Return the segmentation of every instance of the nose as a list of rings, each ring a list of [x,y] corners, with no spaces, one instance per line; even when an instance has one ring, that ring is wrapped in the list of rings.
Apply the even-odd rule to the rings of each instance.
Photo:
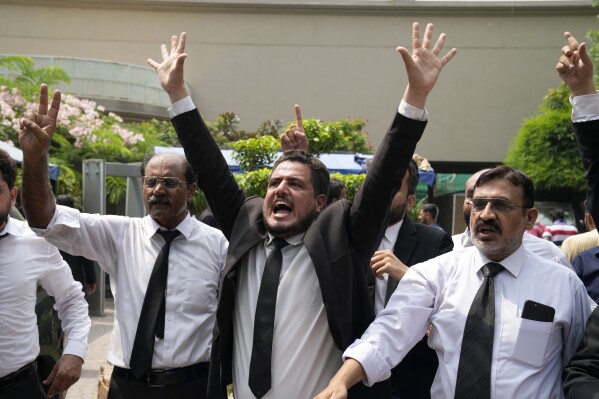
[[[480,218],[484,220],[494,219],[496,215],[492,206],[492,205],[491,201],[487,202],[484,209],[480,214]]]

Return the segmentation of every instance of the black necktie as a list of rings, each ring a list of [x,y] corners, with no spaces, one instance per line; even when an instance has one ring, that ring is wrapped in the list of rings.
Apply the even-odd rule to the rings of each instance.
[[[163,340],[164,334],[165,302],[165,294],[168,272],[168,261],[171,242],[181,233],[177,230],[169,231],[159,231],[157,232],[163,237],[166,242],[160,251],[158,255],[152,271],[145,296],[137,328],[130,361],[130,367],[137,378],[140,378],[150,371],[151,367],[154,348],[155,336]]]
[[[491,262],[482,267],[484,280],[475,297],[468,314],[465,326],[459,362],[456,384],[455,399],[464,399],[468,398],[479,399],[490,397],[491,371],[494,331],[495,313],[494,277],[505,268],[500,264]]]
[[[271,243],[276,247],[270,253],[267,259],[261,281],[255,315],[253,343],[250,365],[249,378],[248,384],[252,392],[258,399],[265,395],[271,388],[271,366],[272,344],[276,303],[279,280],[282,264],[282,254],[281,249],[288,244],[284,239],[274,238]]]

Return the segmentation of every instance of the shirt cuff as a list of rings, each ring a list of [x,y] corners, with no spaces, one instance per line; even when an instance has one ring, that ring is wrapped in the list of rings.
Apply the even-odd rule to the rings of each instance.
[[[173,118],[179,115],[192,110],[196,108],[190,96],[187,96],[171,105],[171,107],[167,109],[172,119]]]
[[[86,355],[87,349],[87,344],[82,342],[74,341],[70,341],[68,339],[65,347],[63,351],[63,355],[66,354],[79,356],[80,357],[84,360]]]
[[[343,353],[343,359],[344,361],[351,358],[360,363],[366,375],[366,380],[362,382],[367,386],[371,386],[376,383],[390,378],[391,374],[391,370],[384,358],[377,349],[368,342],[358,339]]]
[[[398,112],[405,117],[416,120],[421,121],[426,121],[428,118],[428,112],[424,109],[420,109],[412,106],[406,102],[402,98],[402,100],[398,108]]]
[[[599,93],[594,94],[582,95],[574,97],[571,96],[569,99],[572,106],[572,121],[576,123],[581,122],[585,122],[599,119]]]

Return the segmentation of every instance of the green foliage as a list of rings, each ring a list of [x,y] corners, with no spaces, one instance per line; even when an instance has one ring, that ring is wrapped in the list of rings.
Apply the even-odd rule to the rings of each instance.
[[[247,171],[254,171],[265,167],[271,164],[275,160],[279,146],[278,140],[271,136],[262,136],[257,138],[251,138],[246,140],[242,140],[232,143],[233,153],[233,158],[238,161],[241,168]]]
[[[505,160],[506,164],[524,172],[534,181],[536,188],[545,190],[558,188],[582,191],[587,187],[583,177],[583,170],[578,151],[571,122],[570,107],[568,101],[569,90],[563,85],[556,89],[550,90],[540,107],[538,114],[525,120],[510,148]]]
[[[45,83],[51,86],[61,82],[70,83],[70,79],[66,72],[61,68],[56,66],[44,67],[39,69],[35,69],[33,60],[31,58],[22,56],[7,56],[0,59],[0,66],[20,74],[11,81],[4,79],[0,83],[3,85],[9,85],[20,88],[25,96],[32,96],[36,94],[41,84]]]
[[[345,185],[347,193],[347,199],[351,202],[353,202],[355,196],[359,188],[362,184],[366,176],[365,174],[342,174],[337,172],[331,174],[330,178],[335,178],[343,182]]]
[[[372,153],[372,149],[368,143],[368,135],[362,131],[366,123],[363,119],[358,119],[353,120],[343,119],[338,121],[324,122],[317,119],[305,119],[303,122],[304,130],[309,142],[309,151],[316,155],[338,151],[356,152],[365,153]]]
[[[407,215],[413,220],[417,222],[420,210],[428,201],[428,197],[424,197],[417,201],[412,209],[407,212]]]
[[[270,175],[271,169],[265,168],[263,169],[256,170],[245,173],[239,173],[234,175],[237,182],[242,190],[245,192],[246,196],[258,196],[263,198],[266,194],[269,179]]]

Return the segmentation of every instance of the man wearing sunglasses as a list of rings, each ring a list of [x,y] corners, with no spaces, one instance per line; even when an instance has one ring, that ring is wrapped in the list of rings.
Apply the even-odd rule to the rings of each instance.
[[[193,173],[184,157],[170,153],[148,156],[141,165],[143,197],[148,216],[141,218],[81,213],[75,209],[56,205],[48,182],[47,169],[48,152],[60,105],[60,92],[55,91],[50,109],[48,109],[48,87],[42,84],[39,113],[21,121],[20,141],[24,154],[23,195],[30,226],[48,241],[65,252],[97,261],[101,268],[110,275],[112,292],[115,300],[115,318],[107,360],[114,366],[108,397],[112,399],[204,398],[206,393],[212,333],[215,317],[218,289],[226,255],[227,243],[222,233],[190,217],[187,207],[196,189]]]
[[[560,376],[562,365],[569,360],[576,349],[591,310],[584,287],[572,270],[528,252],[521,243],[525,229],[531,227],[538,215],[534,205],[534,189],[529,177],[516,170],[503,166],[484,172],[475,183],[471,207],[470,228],[473,246],[449,253],[409,268],[385,308],[361,337],[344,352],[345,363],[318,399],[343,398],[347,388],[360,381],[371,384],[389,377],[391,370],[432,325],[428,341],[439,357],[439,366],[431,391],[431,398],[559,398],[563,394]]]
[[[522,236],[522,243],[526,249],[542,257],[564,265],[569,268],[573,268],[566,255],[555,245],[548,241],[527,233]],[[481,174],[490,169],[484,169],[472,175],[467,181],[465,185],[465,194],[463,206],[463,213],[466,226],[466,230],[462,233],[454,235],[452,237],[454,245],[454,250],[473,246],[469,227],[470,221],[472,198],[476,181]]]

